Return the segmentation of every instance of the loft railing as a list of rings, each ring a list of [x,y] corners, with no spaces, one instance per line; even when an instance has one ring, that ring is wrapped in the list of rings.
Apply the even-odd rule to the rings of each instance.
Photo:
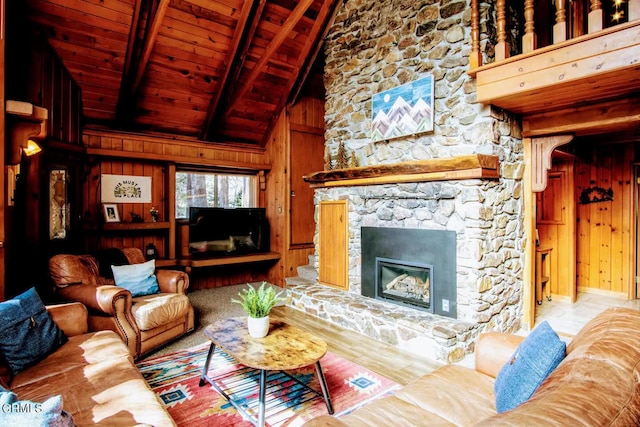
[[[495,48],[495,63],[503,61],[510,56],[511,47],[508,42],[507,35],[508,31],[507,24],[506,0],[496,0],[496,26],[497,38]],[[535,27],[535,7],[534,0],[524,0],[524,27],[522,39],[522,54],[533,52],[538,48],[536,44],[537,37]],[[483,65],[482,60],[482,53],[480,49],[480,17],[478,0],[471,0],[471,40],[472,48],[470,56],[470,69],[473,70]],[[552,43],[556,44],[567,40],[568,35],[567,28],[567,3],[572,0],[550,0],[555,10],[552,35]],[[605,14],[601,0],[581,0],[588,2],[589,12],[587,16],[587,33],[591,34],[604,30]],[[628,22],[640,19],[640,0],[627,0],[627,17],[614,15],[609,18],[613,22]],[[624,4],[625,0],[606,0],[614,2],[614,13],[620,13],[620,6]]]

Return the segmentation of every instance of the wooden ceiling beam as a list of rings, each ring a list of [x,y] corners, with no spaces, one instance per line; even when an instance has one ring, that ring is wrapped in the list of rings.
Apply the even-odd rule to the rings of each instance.
[[[288,102],[292,104],[296,102],[302,88],[307,79],[319,53],[329,29],[334,21],[337,13],[339,0],[335,0],[328,3],[323,3],[321,10],[319,11],[318,18],[312,31],[313,34],[308,39],[303,51],[312,53],[301,59],[300,64],[303,64],[297,68],[298,72],[303,66],[305,71],[294,73],[294,81],[291,85],[292,90],[288,91],[290,94]]]
[[[236,78],[240,70],[250,42],[253,38],[266,3],[266,0],[254,0],[245,2],[235,31],[232,38],[231,46],[225,60],[226,67],[222,77],[212,97],[200,134],[200,139],[207,140],[212,134],[211,129],[214,119],[218,114],[218,109],[226,89],[230,86],[232,81]]]
[[[160,0],[157,9],[151,18],[151,24],[149,32],[145,38],[139,61],[135,66],[136,71],[131,90],[132,95],[136,93],[143,75],[146,69],[147,64],[156,40],[163,20],[170,3],[170,0]]]
[[[227,115],[232,111],[235,104],[240,99],[250,90],[267,63],[274,54],[286,39],[292,30],[302,18],[310,6],[313,4],[314,0],[301,0],[297,5],[284,23],[280,31],[277,33],[269,44],[260,60],[256,64],[244,83],[234,92],[230,103],[225,113]]]

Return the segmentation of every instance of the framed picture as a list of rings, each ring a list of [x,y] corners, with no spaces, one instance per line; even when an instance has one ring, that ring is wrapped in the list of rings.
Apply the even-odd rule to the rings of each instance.
[[[373,142],[402,137],[434,130],[434,78],[432,74],[421,79],[372,95],[372,123],[371,138]]]
[[[152,181],[151,177],[141,176],[101,174],[101,203],[151,203],[151,195]]]
[[[116,204],[103,204],[103,210],[105,222],[109,223],[114,222],[120,222],[120,218],[117,206]]]

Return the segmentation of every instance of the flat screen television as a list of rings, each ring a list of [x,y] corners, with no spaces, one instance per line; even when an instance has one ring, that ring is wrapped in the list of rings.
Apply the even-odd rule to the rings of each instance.
[[[194,257],[200,256],[204,257],[234,255],[247,254],[261,252],[268,252],[270,248],[269,239],[269,227],[264,208],[228,208],[206,207],[189,207],[189,253]]]

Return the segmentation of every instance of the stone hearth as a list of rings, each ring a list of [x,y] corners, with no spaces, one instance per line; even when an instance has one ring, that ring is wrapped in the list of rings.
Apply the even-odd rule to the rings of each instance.
[[[397,346],[411,352],[445,363],[451,363],[459,361],[474,351],[478,326],[470,322],[445,317],[346,292],[320,284],[313,277],[313,269],[306,267],[311,273],[302,273],[299,277],[287,278],[287,305],[313,316],[318,317],[385,343]]]

